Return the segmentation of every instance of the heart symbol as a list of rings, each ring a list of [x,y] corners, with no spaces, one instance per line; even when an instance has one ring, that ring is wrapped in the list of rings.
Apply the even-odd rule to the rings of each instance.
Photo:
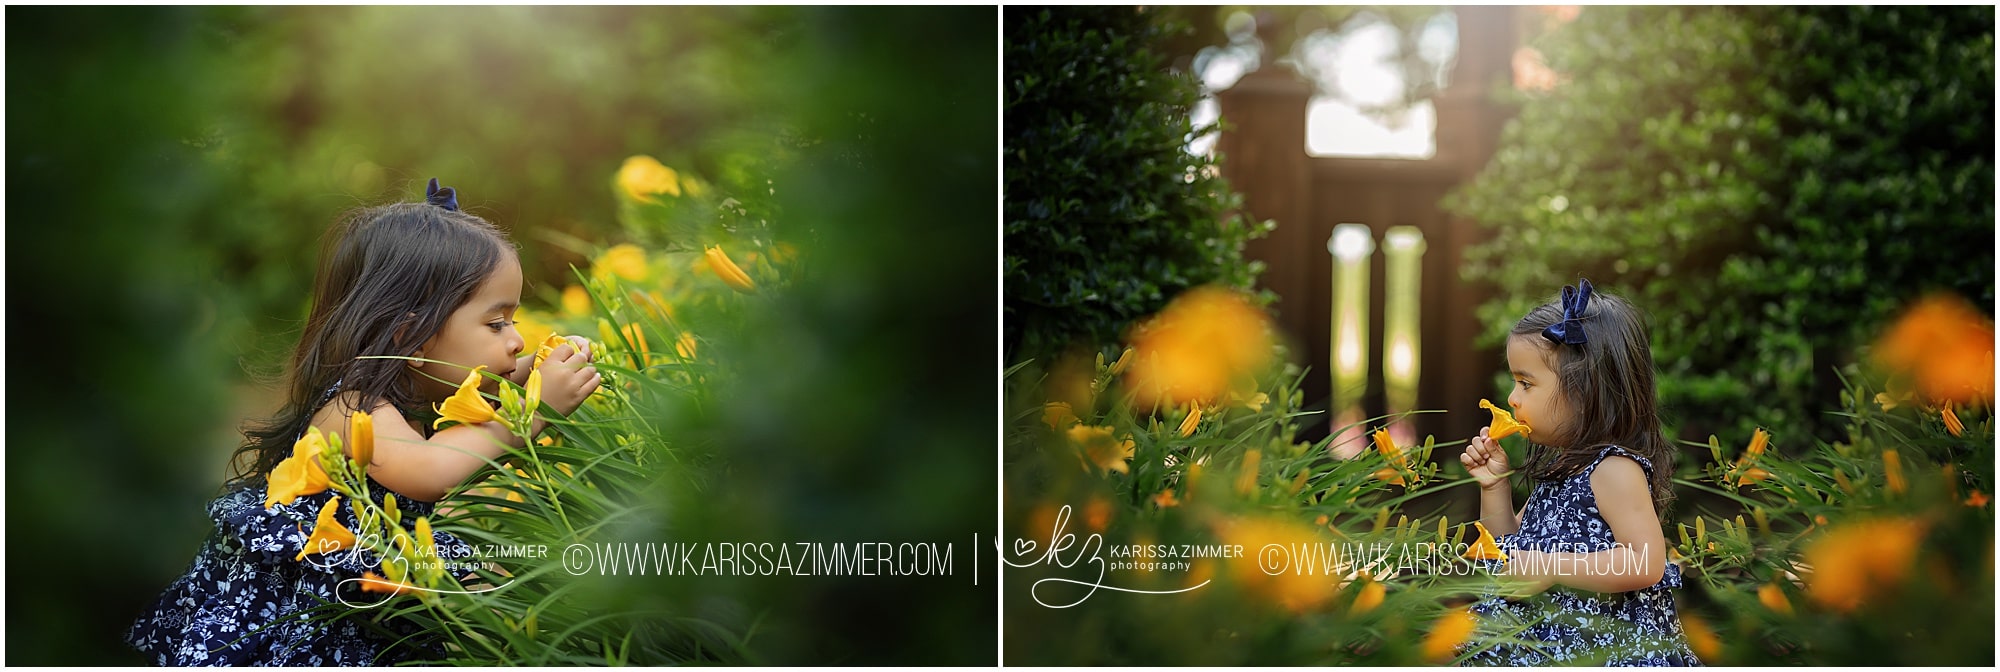
[[[1024,556],[1032,553],[1036,546],[1035,542],[1029,540],[1017,538],[1014,544],[1014,551],[1017,556]]]

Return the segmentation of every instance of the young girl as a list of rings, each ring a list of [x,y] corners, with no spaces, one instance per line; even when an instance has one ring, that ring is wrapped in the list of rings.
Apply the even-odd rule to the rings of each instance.
[[[1467,661],[1479,665],[1542,665],[1566,663],[1662,666],[1699,665],[1680,626],[1670,588],[1681,586],[1680,567],[1666,563],[1667,548],[1659,517],[1671,500],[1672,449],[1660,431],[1648,337],[1637,309],[1616,296],[1594,294],[1587,279],[1576,288],[1565,287],[1562,300],[1534,308],[1512,328],[1505,351],[1515,384],[1508,401],[1533,444],[1525,470],[1537,483],[1522,511],[1514,512],[1507,453],[1482,429],[1460,458],[1481,487],[1481,521],[1508,555],[1504,573],[1518,580],[1514,593],[1476,603],[1473,612],[1507,633],[1527,625],[1520,639],[1540,642],[1539,646],[1502,645],[1481,652]]]
[[[353,617],[329,623],[325,610],[305,616],[301,612],[330,603],[376,604],[382,596],[361,594],[355,581],[366,567],[360,553],[338,552],[300,558],[319,513],[334,491],[267,503],[267,477],[311,426],[351,447],[348,417],[359,408],[372,414],[375,451],[366,471],[371,492],[394,492],[405,530],[483,465],[522,441],[497,422],[454,425],[432,434],[433,407],[450,396],[475,366],[523,383],[534,364],[511,320],[521,298],[522,272],[512,243],[489,222],[458,210],[454,191],[432,180],[424,203],[400,203],[360,211],[337,227],[333,244],[322,253],[311,312],[291,364],[285,405],[272,420],[245,430],[247,441],[235,454],[235,473],[207,509],[214,526],[185,575],[174,581],[126,635],[127,642],[161,665],[385,665],[439,654],[433,644],[399,640],[415,630],[395,619],[375,625]],[[543,364],[543,402],[567,415],[601,384],[583,340],[573,336],[571,344],[557,348]],[[465,557],[463,541],[438,533],[439,558]],[[349,507],[339,506],[336,519],[350,530],[358,525]]]

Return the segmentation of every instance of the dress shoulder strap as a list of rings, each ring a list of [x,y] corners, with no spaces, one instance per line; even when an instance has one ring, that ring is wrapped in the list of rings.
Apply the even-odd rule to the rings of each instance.
[[[308,411],[308,416],[316,414],[318,410],[330,401],[337,393],[344,379],[340,379],[335,381],[321,396],[312,406]],[[297,437],[295,437],[295,441],[302,440],[308,430],[302,429]]]

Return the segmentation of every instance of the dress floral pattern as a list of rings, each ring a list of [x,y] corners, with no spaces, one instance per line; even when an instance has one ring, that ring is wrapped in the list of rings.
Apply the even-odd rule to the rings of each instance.
[[[408,642],[391,650],[389,645],[414,630],[390,618],[379,625],[399,634],[392,638],[368,629],[365,616],[329,622],[334,612],[356,608],[340,604],[338,596],[357,606],[382,602],[383,595],[362,593],[354,580],[365,570],[380,571],[370,554],[340,551],[294,559],[305,546],[319,509],[336,494],[328,491],[264,509],[265,487],[239,487],[210,502],[208,513],[215,526],[184,575],[173,582],[126,634],[126,641],[159,665],[272,665],[277,666],[384,665],[436,655],[439,651],[413,649]],[[465,557],[471,549],[450,534],[433,532],[441,558]],[[397,498],[406,525],[433,512],[433,505]],[[335,518],[351,530],[359,525],[344,500]],[[371,493],[389,492],[370,479]],[[310,616],[301,612],[324,607]]]
[[[183,575],[176,579],[126,632],[125,641],[158,665],[267,665],[272,666],[385,665],[440,656],[436,643],[414,638],[396,643],[417,629],[401,619],[376,619],[366,613],[333,620],[340,613],[384,602],[384,595],[360,592],[357,580],[365,569],[381,573],[373,554],[344,550],[295,558],[306,545],[321,508],[337,494],[329,490],[265,509],[266,486],[259,484],[234,487],[206,507],[214,528]],[[471,548],[452,534],[433,532],[439,555],[451,567],[454,560],[470,560]],[[412,530],[416,518],[433,514],[434,505],[398,496],[403,528]],[[344,496],[335,518],[350,530],[360,527]],[[390,491],[368,478],[369,493],[377,500]]]
[[[1639,590],[1611,595],[1556,586],[1534,597],[1518,601],[1492,596],[1471,607],[1484,623],[1537,645],[1502,644],[1479,652],[1466,661],[1469,665],[1512,665],[1590,664],[1620,666],[1700,666],[1681,627],[1671,589],[1682,587],[1682,567],[1669,561],[1658,584]],[[1591,475],[1607,456],[1618,455],[1637,461],[1650,477],[1653,467],[1649,460],[1619,446],[1603,448],[1596,459],[1579,473],[1564,480],[1538,483],[1524,508],[1520,531],[1497,539],[1503,550],[1521,549],[1551,552],[1589,553],[1612,549],[1615,538],[1600,512],[1590,484]]]

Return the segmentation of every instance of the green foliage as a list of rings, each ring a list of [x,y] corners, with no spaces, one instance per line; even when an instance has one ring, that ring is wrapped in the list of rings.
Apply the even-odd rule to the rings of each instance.
[[[1688,568],[1690,598],[1680,608],[1712,620],[1724,632],[1721,656],[1705,662],[1728,665],[1992,665],[1992,504],[1983,501],[1994,489],[1993,420],[1988,402],[1956,410],[1963,424],[1962,436],[1949,433],[1936,406],[1907,402],[1887,412],[1874,403],[1876,388],[1850,366],[1843,375],[1840,410],[1830,414],[1843,420],[1844,435],[1836,442],[1775,435],[1763,455],[1740,454],[1711,438],[1707,449],[1715,459],[1698,479],[1680,479],[1676,486],[1724,496],[1742,515],[1706,511],[1699,525],[1683,524],[1667,537]],[[1911,524],[1915,536],[1899,539],[1846,532],[1886,521]],[[1859,608],[1845,610],[1836,596],[1857,596]],[[1759,589],[1784,593],[1783,602],[1759,595]],[[1752,468],[1769,473],[1759,480],[1743,481]]]
[[[1193,127],[1188,113],[1200,94],[1199,84],[1186,73],[1169,71],[1158,44],[1182,28],[1157,22],[1152,12],[1118,8],[1009,8],[1005,10],[1004,161],[1004,340],[1009,362],[1056,352],[1076,341],[1092,347],[1117,341],[1133,319],[1155,311],[1184,289],[1212,282],[1249,290],[1257,268],[1240,257],[1244,242],[1262,232],[1230,213],[1241,201],[1215,173],[1211,160],[1186,152],[1188,140],[1213,129]]]
[[[1755,425],[1793,427],[1826,437],[1838,422],[1819,413],[1840,389],[1832,374],[1896,307],[1928,289],[1953,289],[1981,304],[1993,301],[1992,12],[1991,7],[1635,8],[1593,7],[1536,45],[1568,80],[1548,93],[1526,95],[1490,166],[1447,204],[1493,232],[1491,240],[1468,250],[1467,279],[1496,285],[1499,297],[1478,309],[1488,343],[1497,342],[1526,309],[1582,275],[1650,312],[1660,397],[1669,419],[1697,432],[1747,433]]]

